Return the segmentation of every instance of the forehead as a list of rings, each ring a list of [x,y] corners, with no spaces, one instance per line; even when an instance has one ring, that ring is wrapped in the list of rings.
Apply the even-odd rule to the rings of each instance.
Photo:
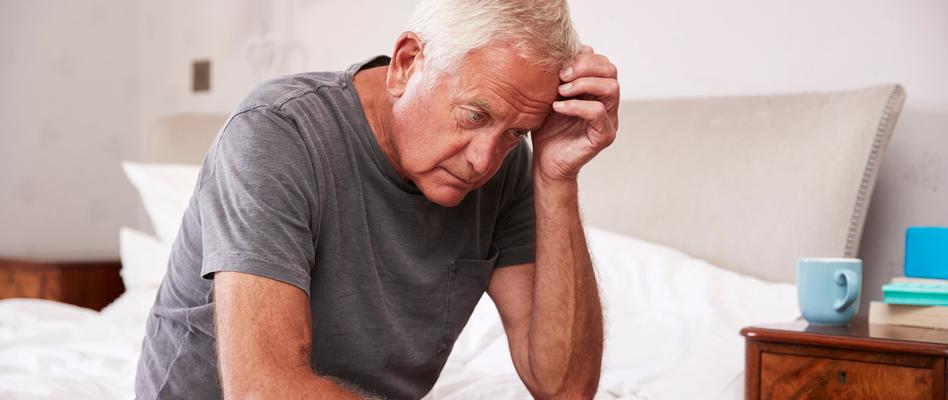
[[[470,52],[459,66],[455,73],[459,83],[456,93],[459,101],[470,103],[497,113],[544,115],[551,110],[551,103],[557,98],[557,88],[560,83],[557,70],[540,68],[528,62],[513,49],[507,46],[491,46]]]

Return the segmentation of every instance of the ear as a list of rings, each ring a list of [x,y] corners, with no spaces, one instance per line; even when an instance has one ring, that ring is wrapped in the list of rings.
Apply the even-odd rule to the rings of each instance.
[[[400,35],[397,41],[389,68],[387,69],[386,82],[386,89],[389,94],[394,97],[399,97],[404,93],[408,82],[412,75],[420,70],[424,64],[424,56],[422,53],[423,45],[421,40],[414,32],[406,31]]]

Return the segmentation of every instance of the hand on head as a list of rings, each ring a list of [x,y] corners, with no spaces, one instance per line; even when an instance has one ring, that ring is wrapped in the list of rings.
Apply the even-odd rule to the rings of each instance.
[[[581,167],[615,140],[618,124],[617,112],[620,94],[616,67],[605,56],[598,54],[589,46],[584,46],[579,54],[564,66],[559,76],[563,83],[559,86],[558,93],[562,97],[552,104],[554,113],[547,117],[542,128],[533,135],[536,172],[553,179],[575,179]]]

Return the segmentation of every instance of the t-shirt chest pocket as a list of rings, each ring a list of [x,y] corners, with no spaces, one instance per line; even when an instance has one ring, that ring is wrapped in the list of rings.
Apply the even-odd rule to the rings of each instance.
[[[468,321],[474,309],[488,287],[491,273],[498,258],[499,252],[495,245],[491,244],[488,259],[455,259],[448,264],[449,274],[448,291],[445,306],[444,322],[442,328],[442,339],[437,351],[439,355],[451,347]]]

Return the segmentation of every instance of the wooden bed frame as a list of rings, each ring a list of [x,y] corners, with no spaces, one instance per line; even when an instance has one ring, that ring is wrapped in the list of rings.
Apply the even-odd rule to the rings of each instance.
[[[122,294],[125,289],[120,274],[121,264],[118,260],[69,262],[29,260],[0,259],[0,299],[11,298],[35,298],[53,300],[93,309],[100,310]]]

